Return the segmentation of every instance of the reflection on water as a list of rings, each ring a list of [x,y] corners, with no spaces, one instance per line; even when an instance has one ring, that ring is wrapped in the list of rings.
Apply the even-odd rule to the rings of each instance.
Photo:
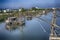
[[[47,23],[41,20],[36,18],[34,18],[31,20],[30,21],[26,21],[26,25],[23,30],[24,31],[24,39],[29,40],[29,39],[34,39],[34,40],[40,39],[40,40],[48,40],[49,39],[49,34],[50,34],[50,25]],[[3,40],[5,39],[8,40],[9,38],[10,40],[18,40],[21,37],[21,32],[20,29],[16,29],[16,30],[14,30],[14,31],[10,32],[8,30],[5,29],[5,22],[2,23],[0,23],[0,39],[3,39]],[[43,19],[47,19],[48,21],[51,22],[51,19],[52,19],[52,12],[49,12],[49,14],[46,15],[46,16],[44,15],[41,16],[41,18],[43,18]],[[41,26],[43,26],[44,29],[45,29],[46,32],[44,32]],[[39,21],[38,20],[39,20]],[[41,25],[40,25],[41,24]],[[3,39],[4,38],[4,39]],[[11,39],[10,39],[11,38]]]

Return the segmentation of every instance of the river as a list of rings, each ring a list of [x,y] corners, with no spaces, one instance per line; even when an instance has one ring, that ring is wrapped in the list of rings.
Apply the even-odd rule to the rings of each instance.
[[[32,20],[28,21],[26,21],[26,24],[23,29],[24,33],[24,39],[27,40],[49,40],[50,30],[50,24],[47,23],[37,18],[33,18]],[[7,23],[3,22],[1,23],[0,24],[0,40],[19,40],[20,36],[21,38],[21,33],[20,29],[15,29],[17,30],[11,31],[11,32],[5,29],[5,24]],[[42,15],[41,18],[48,20],[50,22],[51,22],[53,14],[51,13],[53,12],[50,12],[46,15]],[[60,17],[57,17],[57,25],[59,25],[60,27],[59,21],[60,23]],[[57,12],[58,15],[60,12],[58,11]]]

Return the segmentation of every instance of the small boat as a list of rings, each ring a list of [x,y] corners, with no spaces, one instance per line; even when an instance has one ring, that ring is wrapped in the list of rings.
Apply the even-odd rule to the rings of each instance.
[[[45,14],[45,12],[47,11],[43,10],[43,14]]]
[[[32,16],[26,16],[27,20],[32,20]]]
[[[43,13],[45,15],[47,15],[47,11],[44,10]]]

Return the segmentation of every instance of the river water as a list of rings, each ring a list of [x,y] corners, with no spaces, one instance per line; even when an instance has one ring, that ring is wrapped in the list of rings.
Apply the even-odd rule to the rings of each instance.
[[[27,40],[49,40],[50,30],[50,24],[47,23],[37,18],[33,18],[32,20],[28,21],[26,21],[26,24],[23,29],[24,35],[24,39]],[[21,29],[17,29],[13,31],[11,31],[11,32],[5,29],[5,22],[1,22],[3,23],[0,23],[0,40],[19,40],[22,34],[23,33],[19,30]],[[46,15],[42,15],[41,18],[45,19],[49,22],[51,22],[53,14],[51,13],[53,12],[50,12]],[[57,17],[57,25],[59,25],[60,27],[59,21],[60,23],[60,17]],[[58,15],[60,12],[58,11],[57,12]]]

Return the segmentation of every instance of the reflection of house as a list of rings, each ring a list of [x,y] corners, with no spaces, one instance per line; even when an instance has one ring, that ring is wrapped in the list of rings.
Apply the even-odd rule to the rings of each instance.
[[[10,23],[14,24],[12,23],[17,22],[17,18],[15,17],[9,17],[6,21],[7,24]]]
[[[9,17],[6,21],[6,28],[9,29],[15,29],[19,26],[21,26],[25,25],[25,23],[24,19],[13,17]]]

